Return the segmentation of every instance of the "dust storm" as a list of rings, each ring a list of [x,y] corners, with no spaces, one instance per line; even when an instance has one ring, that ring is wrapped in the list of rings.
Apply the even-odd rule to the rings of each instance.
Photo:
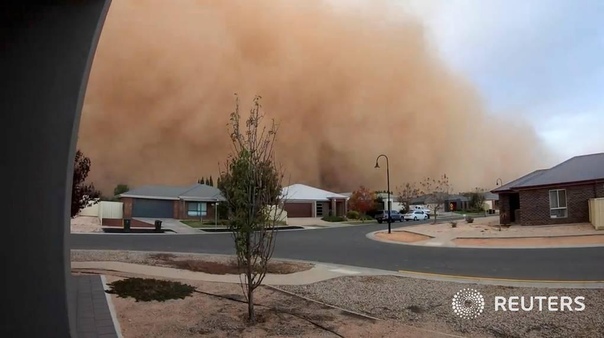
[[[456,191],[478,187],[493,188],[496,178],[507,180],[535,169],[543,163],[545,151],[530,125],[487,112],[476,88],[468,81],[451,70],[427,40],[421,22],[411,17],[390,16],[391,9],[383,4],[357,10],[343,10],[324,1],[304,1],[114,0],[107,16],[92,66],[80,126],[78,146],[93,161],[89,179],[105,192],[110,192],[117,183],[127,183],[132,187],[149,184],[187,185],[202,177],[217,176],[231,148],[227,124],[235,102],[234,92],[239,94],[244,116],[251,106],[253,95],[261,95],[266,118],[279,122],[276,159],[286,170],[287,184],[302,183],[338,192],[350,191],[362,184],[378,190],[385,190],[385,169],[374,169],[376,156],[385,153],[390,159],[391,186],[447,173]]]

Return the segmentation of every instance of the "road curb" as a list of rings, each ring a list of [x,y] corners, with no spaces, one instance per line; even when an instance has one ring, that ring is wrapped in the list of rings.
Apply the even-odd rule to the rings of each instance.
[[[548,238],[571,237],[576,237],[599,236],[604,234],[578,235],[556,236],[537,236],[515,237],[457,237],[447,240],[447,243],[443,243],[443,245],[426,245],[425,243],[434,239],[437,238],[432,236],[416,232],[405,230],[401,230],[398,232],[405,232],[430,237],[430,239],[410,243],[378,238],[375,234],[379,232],[384,232],[384,230],[378,230],[366,234],[367,238],[374,241],[392,244],[411,246],[428,247],[434,247],[460,249],[476,249],[521,250],[560,249],[585,248],[597,248],[604,247],[604,244],[565,245],[551,246],[462,246],[456,245],[453,241],[456,239],[480,239],[484,240],[495,239],[512,239],[535,238]]]
[[[604,288],[604,281],[580,281],[558,280],[532,280],[505,278],[485,277],[478,277],[458,275],[452,275],[431,273],[402,270],[397,271],[401,277],[424,279],[438,281],[477,284],[485,285],[504,286],[526,288],[544,288],[567,289],[600,289]]]
[[[106,299],[110,313],[111,318],[112,318],[115,330],[118,338],[123,338],[122,330],[113,301],[110,294],[106,292],[106,291],[110,289],[110,288],[107,282],[105,275],[101,274],[100,276],[104,291]]]

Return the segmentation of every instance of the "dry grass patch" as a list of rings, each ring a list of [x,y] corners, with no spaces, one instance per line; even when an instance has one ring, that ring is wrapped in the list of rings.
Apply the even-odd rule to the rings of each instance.
[[[217,275],[224,275],[233,274],[237,275],[246,272],[238,266],[236,259],[232,258],[223,260],[211,260],[184,258],[184,259],[172,254],[159,253],[150,255],[150,258],[156,260],[158,265],[197,272],[200,272]],[[307,263],[299,263],[276,261],[269,261],[267,273],[272,274],[288,274],[310,270],[314,265]]]

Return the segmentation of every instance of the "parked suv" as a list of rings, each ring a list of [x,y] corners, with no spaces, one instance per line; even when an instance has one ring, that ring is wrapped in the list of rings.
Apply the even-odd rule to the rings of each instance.
[[[375,215],[375,219],[381,224],[385,221],[387,222],[388,220],[388,212],[389,211],[385,210],[384,211],[380,211]],[[390,215],[390,221],[393,222],[397,221],[402,222],[403,222],[403,218],[401,213],[395,210],[391,210]]]

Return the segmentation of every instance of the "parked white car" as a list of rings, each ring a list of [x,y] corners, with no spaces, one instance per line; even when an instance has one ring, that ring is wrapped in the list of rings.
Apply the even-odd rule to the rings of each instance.
[[[410,220],[416,221],[421,220],[425,220],[429,219],[429,215],[424,211],[420,210],[414,210],[414,211],[407,213],[404,216],[404,220],[407,221],[412,221]]]
[[[416,206],[411,209],[410,213],[414,211],[422,211],[427,215],[427,219],[430,219],[432,212],[429,208],[417,206]]]

